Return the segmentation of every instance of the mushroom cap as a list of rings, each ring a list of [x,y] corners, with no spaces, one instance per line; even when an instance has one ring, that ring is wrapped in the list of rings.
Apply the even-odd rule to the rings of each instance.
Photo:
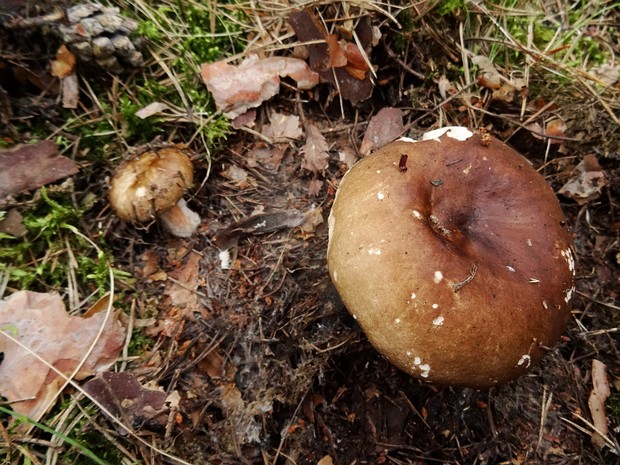
[[[571,237],[564,226],[565,218],[555,195],[542,176],[534,170],[520,154],[487,134],[475,134],[464,128],[446,128],[431,132],[422,142],[395,141],[358,162],[342,179],[329,218],[328,266],[331,278],[344,303],[376,349],[400,369],[420,379],[435,383],[476,387],[489,387],[525,373],[539,361],[547,348],[556,342],[564,329],[570,313],[570,302],[574,287],[574,263]]]
[[[117,215],[123,220],[142,222],[152,221],[156,215],[176,205],[186,190],[193,184],[193,165],[190,158],[185,152],[183,145],[173,145],[159,149],[147,151],[123,164],[118,168],[111,181],[109,196],[110,202]]]

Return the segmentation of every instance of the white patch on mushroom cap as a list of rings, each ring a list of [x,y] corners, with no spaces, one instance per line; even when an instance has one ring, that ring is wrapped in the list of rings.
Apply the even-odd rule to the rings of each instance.
[[[459,141],[464,141],[473,136],[473,132],[468,129],[464,127],[456,126],[450,126],[438,129],[427,132],[423,135],[422,140],[434,140],[439,141],[441,136],[445,134],[449,137],[455,139]]]
[[[439,304],[436,303],[432,304],[432,308],[435,309],[439,308],[438,307],[438,305]]]
[[[147,194],[147,190],[146,187],[142,186],[139,186],[135,191],[135,196],[138,197],[143,197]]]
[[[417,141],[417,140],[407,137],[400,137],[398,140],[398,141],[412,143],[416,143]]]
[[[515,268],[511,267],[513,266],[507,265],[506,267],[508,271],[513,273],[516,272]]]
[[[528,238],[526,242],[529,247],[532,247],[533,245],[532,240]]]
[[[385,196],[384,195],[382,192],[378,192],[377,195],[378,200],[383,200]]]
[[[443,275],[441,271],[438,270],[434,272],[434,276],[433,280],[435,284],[439,284],[443,279]]]
[[[569,289],[565,290],[565,299],[564,299],[567,304],[570,300],[571,300],[573,292],[574,292],[574,288]]]
[[[433,319],[432,324],[436,326],[441,326],[443,325],[445,320],[444,316],[440,315],[437,318]]]
[[[425,378],[428,377],[430,372],[431,368],[429,364],[420,364],[419,367],[421,371],[420,376]]]
[[[575,262],[573,254],[571,249],[569,248],[561,251],[561,255],[564,257],[568,264],[569,270],[574,276],[575,272]]]
[[[418,365],[420,365],[422,361],[420,357],[418,356],[417,355],[414,359],[413,364],[417,366]]]
[[[369,255],[381,255],[381,250],[377,248],[369,248],[367,251]]]
[[[522,356],[517,363],[517,366],[521,366],[525,365],[524,368],[529,368],[531,364],[531,356],[528,354],[526,354]]]
[[[412,213],[413,217],[419,220],[422,219],[423,219],[423,215],[418,211],[417,210],[413,210]]]
[[[411,294],[410,298],[413,299],[417,298],[416,297],[416,293],[411,293]]]

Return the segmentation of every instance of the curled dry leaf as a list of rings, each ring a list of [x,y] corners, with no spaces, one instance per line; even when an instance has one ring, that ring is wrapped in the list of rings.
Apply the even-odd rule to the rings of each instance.
[[[68,49],[63,43],[59,48],[57,52],[56,57],[51,63],[51,74],[56,77],[61,78],[61,79],[73,74],[75,68],[76,60],[76,56],[71,52]]]
[[[388,107],[382,109],[374,116],[370,120],[365,134],[360,147],[360,152],[364,157],[372,151],[380,148],[401,136],[405,129],[403,123],[403,116],[402,111],[396,108]]]
[[[574,200],[579,204],[583,205],[599,197],[603,188],[606,184],[605,174],[594,155],[586,155],[582,161],[576,166],[572,173],[572,177],[560,189],[558,193]]]
[[[329,158],[327,141],[318,128],[314,125],[310,123],[306,127],[306,141],[301,150],[303,155],[302,168],[312,172],[317,173],[326,169],[328,165]]]
[[[75,378],[81,379],[106,369],[117,360],[124,342],[124,331],[114,314],[107,317],[105,312],[98,313],[89,318],[70,316],[65,309],[64,303],[57,293],[39,293],[27,291],[18,291],[0,303],[0,352],[4,353],[4,359],[0,365],[0,394],[9,400],[13,409],[35,421],[39,420],[57,396],[66,380],[32,354],[37,355],[65,375],[70,375],[81,364]],[[101,330],[101,334],[89,356],[82,362],[86,353]],[[8,334],[20,342],[23,347],[9,339]]]
[[[605,412],[605,401],[610,395],[610,387],[606,372],[606,365],[596,359],[592,359],[592,380],[593,388],[589,397],[588,402],[589,409],[592,417],[593,424],[597,431],[594,431],[591,438],[594,445],[600,448],[604,447],[606,443],[605,438],[608,433],[608,429],[607,420]]]
[[[291,140],[299,140],[302,135],[302,130],[300,124],[299,117],[294,115],[288,115],[272,112],[269,118],[270,120],[270,124],[265,125],[262,130],[262,134],[270,139],[275,143],[285,143]]]
[[[213,95],[217,108],[224,111],[227,117],[234,119],[248,110],[258,106],[278,93],[280,85],[280,77],[289,76],[297,82],[297,86],[303,90],[311,89],[318,83],[319,77],[303,60],[287,57],[279,57],[259,58],[255,56],[249,56],[238,66],[231,65],[221,61],[201,65],[201,76],[208,89]]]
[[[483,87],[495,90],[501,88],[501,78],[494,64],[486,56],[478,55],[471,58],[472,63],[478,66],[479,71],[478,76],[478,83]]]
[[[325,41],[320,43],[314,43],[307,46],[310,67],[320,75],[321,81],[332,84],[343,98],[355,104],[370,97],[374,86],[369,72],[369,66],[362,52],[356,44],[346,40],[340,40],[334,35],[329,35],[323,24],[310,8],[292,11],[288,17],[289,22],[299,40],[304,42],[319,41]],[[372,47],[374,34],[368,17],[360,18],[354,31],[367,55]]]

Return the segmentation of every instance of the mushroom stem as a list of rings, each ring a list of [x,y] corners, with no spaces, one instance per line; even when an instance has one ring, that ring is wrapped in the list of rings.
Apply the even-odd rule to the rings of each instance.
[[[180,199],[174,206],[160,213],[159,217],[168,231],[175,236],[180,237],[191,237],[201,222],[200,216],[188,207],[184,199]]]

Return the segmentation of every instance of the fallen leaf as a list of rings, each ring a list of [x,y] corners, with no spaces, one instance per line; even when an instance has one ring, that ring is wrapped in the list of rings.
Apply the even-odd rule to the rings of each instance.
[[[478,55],[471,58],[472,63],[478,66],[478,83],[483,87],[495,90],[501,88],[501,78],[494,64],[486,56]]]
[[[79,380],[106,369],[116,361],[124,344],[124,331],[115,315],[109,315],[106,321],[107,312],[98,313],[89,318],[70,316],[66,311],[63,301],[57,293],[39,293],[27,291],[18,291],[0,303],[0,352],[4,353],[4,359],[0,365],[0,394],[10,402],[13,409],[35,421],[39,420],[54,401],[65,381],[53,370],[35,357],[34,353],[68,377],[80,366],[74,378]],[[86,352],[99,335],[98,340],[89,356],[84,360]],[[25,348],[9,339],[8,334],[21,343]]]
[[[238,66],[231,65],[221,61],[201,65],[201,76],[208,89],[212,94],[218,109],[222,110],[228,118],[233,119],[250,109],[258,106],[278,93],[280,85],[280,77],[289,76],[297,82],[297,86],[303,90],[311,89],[318,83],[319,77],[303,60],[287,57],[279,57],[259,58],[253,55],[248,57]]]
[[[317,462],[317,465],[333,465],[333,460],[331,456],[329,455],[327,455],[323,457]]]
[[[153,102],[135,112],[135,116],[141,119],[145,119],[151,116],[159,114],[167,110],[170,110],[170,106],[165,103],[161,102]]]
[[[583,205],[599,197],[603,188],[606,184],[605,175],[596,158],[594,155],[586,155],[582,161],[574,168],[571,179],[561,187],[558,193],[574,200],[579,204]]]
[[[301,231],[307,236],[315,232],[316,227],[324,222],[323,211],[321,207],[314,207],[307,211],[304,215],[304,220],[300,227]]]
[[[320,131],[315,125],[309,123],[306,127],[306,141],[301,150],[302,155],[303,153],[302,168],[312,172],[317,173],[326,169],[328,165],[329,156],[328,151],[329,147],[325,138]]]
[[[286,143],[292,140],[299,140],[302,135],[302,130],[300,124],[299,117],[294,115],[288,115],[274,112],[269,116],[270,123],[264,126],[262,130],[262,134],[270,139],[275,143]]]
[[[199,312],[202,308],[197,293],[200,282],[200,263],[201,255],[191,250],[187,255],[184,260],[179,263],[174,270],[168,272],[168,279],[164,291],[165,298],[164,305],[168,307],[172,307],[170,318],[174,320],[182,320],[186,317],[192,317],[195,312]],[[174,336],[178,331],[168,331],[167,336]],[[170,327],[177,327],[173,323]]]
[[[60,78],[64,78],[70,75],[74,72],[76,61],[76,57],[73,53],[69,51],[66,45],[62,44],[59,48],[56,54],[56,58],[51,63],[51,74],[56,77]]]
[[[7,234],[14,237],[21,237],[27,234],[27,230],[23,223],[23,218],[17,209],[13,208],[7,211],[4,217],[0,214],[0,233]]]
[[[52,141],[42,141],[37,143],[28,145],[20,145],[8,150],[0,150],[0,206],[3,197],[29,190],[38,188],[44,185],[72,175],[78,172],[78,166],[71,160],[59,154],[56,144]]]
[[[596,359],[592,359],[592,380],[593,388],[589,397],[588,402],[589,409],[592,417],[593,424],[598,432],[594,431],[591,436],[592,442],[597,448],[602,448],[606,445],[605,436],[607,436],[609,431],[605,411],[605,402],[610,395],[610,387],[606,372],[606,365]]]
[[[308,183],[308,189],[307,191],[309,196],[315,197],[319,195],[323,186],[324,182],[316,177],[313,177]]]
[[[253,168],[259,165],[273,172],[277,172],[286,151],[286,146],[270,146],[268,147],[259,145],[252,148],[246,155],[246,162],[249,168]]]
[[[360,152],[364,157],[372,151],[378,149],[391,142],[402,135],[405,129],[403,123],[403,112],[397,108],[387,107],[382,109],[370,119],[363,139],[360,148]]]
[[[83,385],[83,389],[97,401],[104,406],[107,411],[125,425],[137,430],[143,427],[153,430],[165,428],[168,417],[167,413],[168,409],[165,403],[168,395],[161,389],[145,389],[131,372],[103,372]]]
[[[63,108],[67,108],[72,109],[77,108],[79,103],[79,85],[78,80],[76,74],[70,74],[62,79],[62,96]]]
[[[336,44],[334,39],[330,37],[322,23],[310,9],[295,10],[288,16],[288,20],[298,39],[303,42],[324,41],[323,43],[314,43],[307,45],[310,67],[314,71],[318,73],[322,82],[329,83],[335,87],[343,98],[355,104],[367,99],[371,96],[374,86],[369,73],[366,72],[368,66],[356,44],[345,41],[344,46],[340,43],[337,44],[340,51],[335,49]],[[368,53],[372,47],[373,37],[373,30],[367,17],[363,17],[358,22],[355,31],[364,50]],[[341,52],[347,60],[347,66],[341,67],[334,67],[334,65],[343,63]]]

